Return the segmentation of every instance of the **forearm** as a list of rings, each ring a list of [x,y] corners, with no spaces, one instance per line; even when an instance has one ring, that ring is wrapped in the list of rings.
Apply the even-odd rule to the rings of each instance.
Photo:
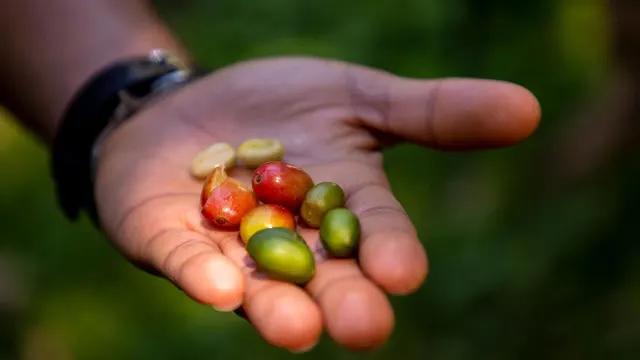
[[[156,16],[147,0],[91,0],[87,1],[69,0],[4,0],[0,14],[0,93],[0,101],[48,142],[52,140],[65,107],[79,87],[95,72],[113,61],[127,57],[147,54],[151,49],[162,48],[185,56],[184,51],[168,30]]]

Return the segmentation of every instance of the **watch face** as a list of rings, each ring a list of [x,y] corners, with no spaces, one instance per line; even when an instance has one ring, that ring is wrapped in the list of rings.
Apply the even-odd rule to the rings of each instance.
[[[181,70],[188,70],[188,67],[185,62],[177,56],[163,49],[152,49],[148,56],[149,60],[155,63],[162,64],[168,64],[172,65]]]

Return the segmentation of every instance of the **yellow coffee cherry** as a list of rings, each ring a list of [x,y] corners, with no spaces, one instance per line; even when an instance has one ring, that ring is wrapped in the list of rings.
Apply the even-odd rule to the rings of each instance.
[[[257,232],[266,228],[274,228],[278,227],[283,228],[287,228],[295,231],[296,227],[295,217],[289,210],[281,206],[273,204],[263,204],[265,205],[260,205],[252,210],[243,217],[240,226],[240,233],[242,240],[246,243],[248,243],[249,239]]]

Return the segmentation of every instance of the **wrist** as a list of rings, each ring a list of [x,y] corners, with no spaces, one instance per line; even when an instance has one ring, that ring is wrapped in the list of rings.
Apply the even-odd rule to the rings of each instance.
[[[93,195],[93,166],[99,151],[100,140],[107,133],[149,102],[155,98],[187,83],[198,75],[175,57],[161,51],[155,50],[146,56],[127,59],[112,64],[91,77],[74,96],[64,114],[54,141],[52,162],[54,178],[61,206],[68,217],[75,218],[80,210],[87,210],[94,220],[98,220]]]
[[[112,64],[128,59],[147,56],[152,50],[160,48],[166,50],[174,54],[179,54],[180,58],[188,61],[184,51],[178,46],[167,39],[152,39],[155,35],[148,38],[143,34],[137,34],[142,38],[138,39],[132,39],[122,47],[114,51],[100,55],[94,53],[83,56],[83,60],[76,60],[76,64],[71,65],[66,74],[67,81],[61,83],[61,87],[57,97],[51,99],[49,105],[48,118],[44,122],[51,125],[46,131],[45,135],[50,141],[54,138],[59,128],[61,120],[65,111],[70,104],[73,98],[90,79],[97,73]]]
[[[164,49],[187,59],[187,53],[155,14],[149,1],[109,0],[81,1],[73,0],[40,1],[32,0],[10,0],[0,13],[0,22],[11,23],[13,31],[0,32],[0,50],[5,56],[0,58],[0,92],[7,106],[24,122],[31,126],[42,138],[51,143],[58,129],[60,118],[74,95],[91,76],[107,66],[122,60],[138,56],[144,56],[156,47]]]

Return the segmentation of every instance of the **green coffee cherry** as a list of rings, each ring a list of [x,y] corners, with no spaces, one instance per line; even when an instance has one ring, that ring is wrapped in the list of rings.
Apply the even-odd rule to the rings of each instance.
[[[303,284],[309,281],[313,276],[315,272],[315,261],[312,252],[299,234],[287,228],[269,228],[257,232],[251,237],[247,246],[247,250],[250,255],[257,264],[258,268],[274,278],[299,284]]]
[[[354,254],[359,242],[360,234],[360,226],[358,218],[352,212],[345,208],[339,208],[328,211],[325,215],[320,228],[320,236],[324,246],[327,251],[334,256],[339,257],[348,257]]]
[[[340,186],[332,182],[323,182],[316,185],[308,191],[306,195],[300,211],[300,215],[307,225],[315,228],[319,227],[325,214],[330,210],[344,206],[345,200],[344,192]]]

